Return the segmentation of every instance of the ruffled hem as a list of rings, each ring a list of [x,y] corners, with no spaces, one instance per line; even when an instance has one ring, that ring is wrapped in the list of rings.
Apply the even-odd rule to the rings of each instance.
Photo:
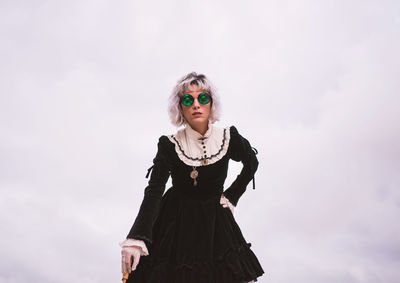
[[[250,248],[251,244],[246,241],[230,209],[223,207],[220,203],[220,197],[219,193],[212,197],[202,199],[183,196],[181,191],[175,188],[171,188],[163,196],[158,216],[153,227],[153,241],[149,247],[149,256],[141,257],[136,270],[132,273],[128,282],[141,283],[246,283],[253,280],[257,282],[257,277],[261,276],[264,272],[256,256]]]
[[[242,283],[252,281],[257,281],[257,278],[264,274],[264,272],[256,257],[250,248],[252,244],[248,243],[235,250],[231,250],[209,262],[176,262],[164,259],[156,259],[151,257],[142,258],[137,268],[130,276],[127,282],[144,283],[217,283]]]

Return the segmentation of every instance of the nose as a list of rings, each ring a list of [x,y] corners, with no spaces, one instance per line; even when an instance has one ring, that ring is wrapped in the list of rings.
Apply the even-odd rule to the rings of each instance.
[[[200,105],[197,98],[194,98],[194,100],[193,105],[192,105],[194,109],[196,109],[200,108]]]

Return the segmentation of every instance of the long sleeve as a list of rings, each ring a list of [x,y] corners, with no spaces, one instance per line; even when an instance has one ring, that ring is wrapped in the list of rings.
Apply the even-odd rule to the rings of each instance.
[[[235,127],[231,126],[230,154],[232,159],[236,161],[242,161],[243,167],[240,173],[231,185],[231,186],[224,191],[224,195],[235,207],[237,204],[239,199],[245,191],[248,184],[254,176],[255,172],[257,171],[258,165],[258,160],[254,151],[253,151],[249,141],[240,135]]]
[[[144,191],[144,197],[137,216],[131,229],[127,236],[128,239],[133,239],[142,240],[148,244],[152,244],[152,231],[153,225],[157,217],[162,196],[165,190],[165,186],[170,174],[170,167],[167,149],[168,138],[165,136],[160,136],[158,144],[158,151],[155,158],[153,160],[152,172],[147,186]]]

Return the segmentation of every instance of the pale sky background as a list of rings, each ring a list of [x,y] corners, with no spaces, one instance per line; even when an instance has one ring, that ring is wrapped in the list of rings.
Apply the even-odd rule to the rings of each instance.
[[[0,6],[0,283],[28,282],[33,283],[101,283],[120,282],[120,243],[127,234],[136,216],[148,179],[144,178],[156,152],[158,137],[178,130],[170,124],[166,109],[168,97],[178,78],[192,71],[206,74],[217,87],[222,101],[222,118],[218,126],[234,125],[258,150],[260,165],[256,177],[256,191],[249,186],[235,210],[235,217],[266,273],[258,282],[281,283],[400,283],[400,94],[400,1],[293,1],[120,1],[100,0],[38,1],[1,0]],[[232,161],[227,187],[240,170],[241,164]]]

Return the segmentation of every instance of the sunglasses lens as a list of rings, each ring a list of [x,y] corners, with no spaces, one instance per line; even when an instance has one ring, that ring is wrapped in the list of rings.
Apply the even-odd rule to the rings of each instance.
[[[191,95],[187,94],[183,96],[182,99],[182,104],[186,106],[189,106],[193,104],[194,99]]]
[[[211,99],[209,94],[207,93],[201,93],[198,97],[198,99],[199,103],[204,104],[205,104],[209,103]]]

